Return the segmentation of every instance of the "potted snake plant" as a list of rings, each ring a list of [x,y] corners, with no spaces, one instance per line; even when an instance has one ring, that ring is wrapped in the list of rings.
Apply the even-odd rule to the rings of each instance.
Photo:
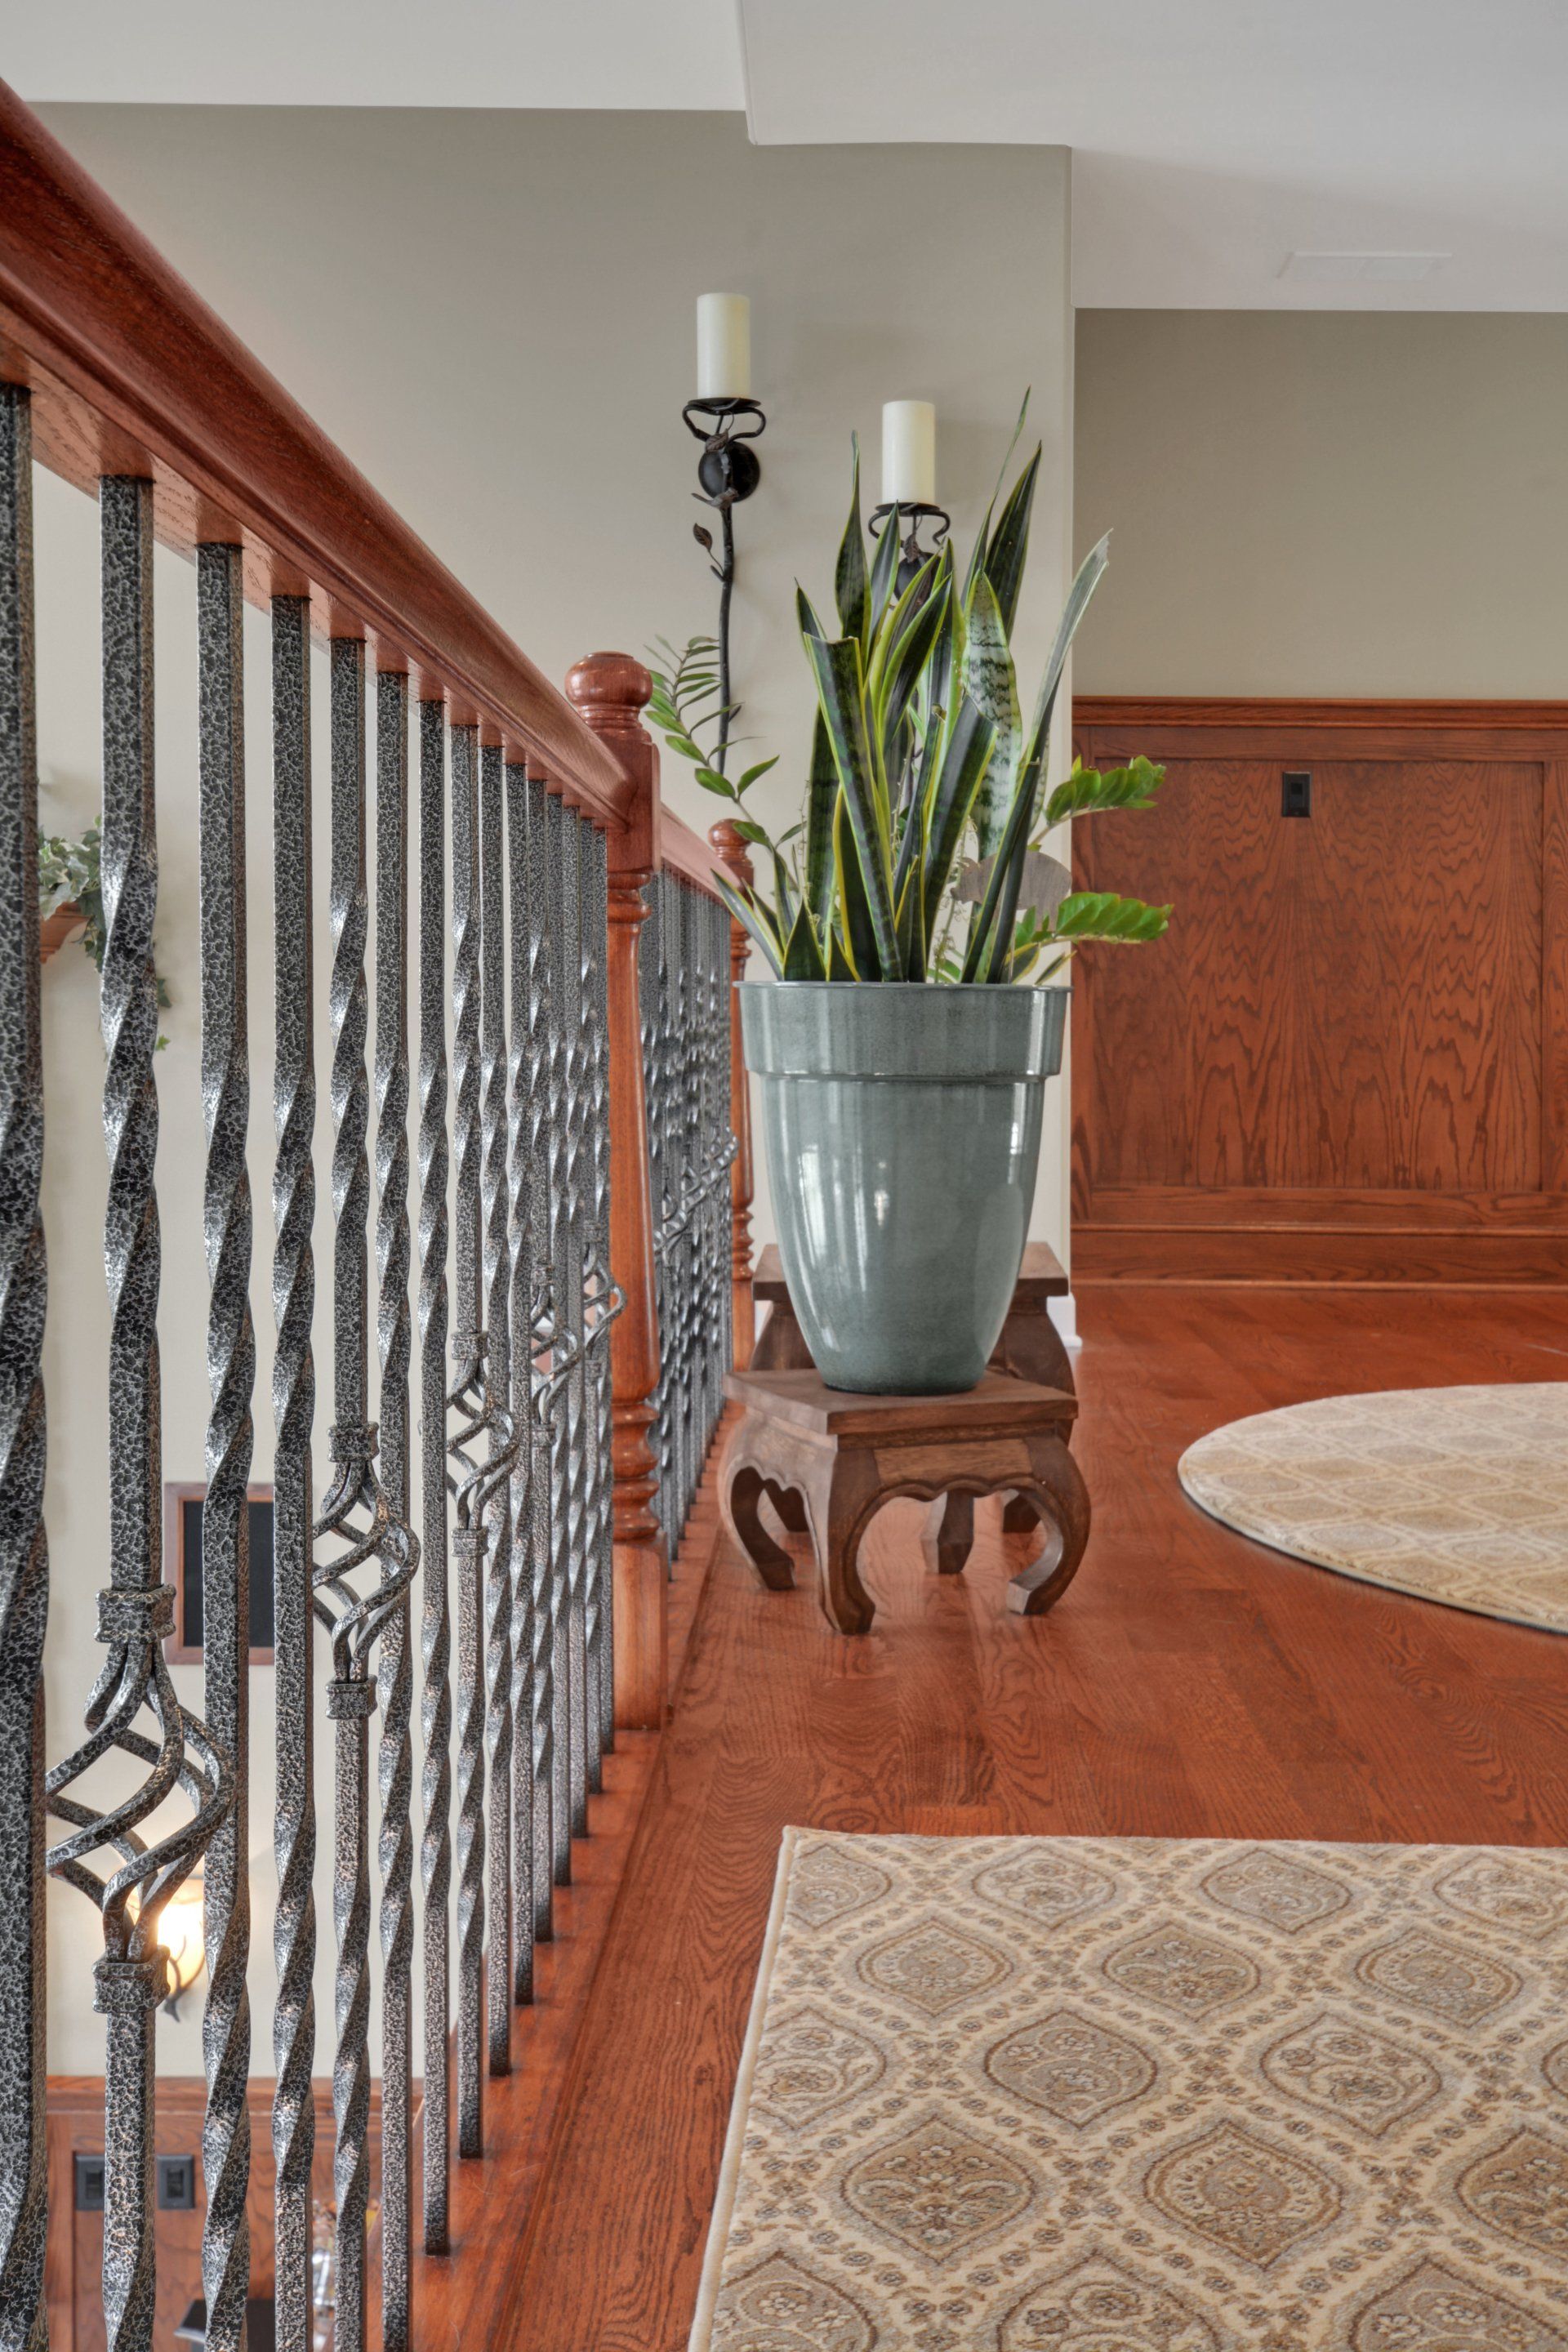
[[[816,1368],[832,1387],[869,1392],[952,1393],[974,1387],[999,1337],[1020,1269],[1037,1171],[1046,1079],[1059,1072],[1068,999],[1064,969],[1081,943],[1149,941],[1165,930],[1171,909],[1113,894],[1073,890],[1070,873],[1042,849],[1043,837],[1078,814],[1148,803],[1163,772],[1146,760],[1047,784],[1051,726],[1071,642],[1108,561],[1101,541],[1074,579],[1028,719],[1023,716],[1011,644],[1041,452],[1037,447],[997,510],[1000,481],[961,579],[950,542],[900,581],[899,515],[893,514],[869,557],[861,520],[858,454],[835,581],[837,627],[797,589],[798,630],[817,702],[801,822],[775,839],[751,813],[746,795],[776,761],[763,760],[731,780],[702,743],[703,728],[721,719],[710,641],[697,640],[655,672],[654,717],[707,789],[735,803],[737,830],[759,852],[767,884],[725,892],[773,976],[739,986],[745,1058],[760,1085],[761,1123],[782,1264]]]

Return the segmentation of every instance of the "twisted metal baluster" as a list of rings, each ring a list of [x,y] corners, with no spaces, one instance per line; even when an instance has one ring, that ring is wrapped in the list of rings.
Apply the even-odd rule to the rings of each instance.
[[[450,1983],[448,1910],[451,1878],[452,1723],[446,1475],[446,1354],[447,1326],[447,1070],[446,1037],[445,709],[433,699],[420,705],[419,897],[419,1297],[422,1528],[424,1595],[422,1627],[423,1836],[421,1849],[424,1986],[422,2168],[424,2247],[430,2254],[448,2252],[449,2027]]]
[[[488,1522],[486,1598],[487,1761],[489,1776],[487,1990],[488,2066],[492,2076],[510,2073],[510,2022],[512,1686],[511,1580],[509,1486],[518,1440],[507,1404],[510,1385],[505,927],[507,893],[501,750],[486,744],[480,753],[481,1152],[480,1201],[486,1349],[485,1415],[489,1444],[487,1465],[497,1500]]]
[[[555,1600],[549,1353],[556,1346],[551,1273],[553,1262],[552,1084],[552,975],[548,793],[542,778],[530,773],[527,786],[528,819],[524,840],[528,920],[527,1097],[528,1191],[533,1286],[531,1296],[531,1414],[528,1422],[531,1598],[532,1896],[534,1941],[552,1937],[555,1844],[553,1831],[555,1766]]]
[[[361,640],[337,639],[331,645],[331,909],[333,956],[330,997],[333,1040],[331,1089],[335,1128],[331,1176],[335,1221],[333,1298],[335,1424],[330,1435],[335,1474],[314,1529],[315,1540],[335,1537],[344,1549],[323,1559],[317,1550],[312,1580],[317,1617],[331,1632],[334,1673],[328,1688],[329,1714],[336,1725],[334,1882],[337,2046],[333,2067],[337,2280],[336,2352],[363,2352],[369,2096],[369,1718],[376,1705],[376,1684],[370,1669],[377,1641],[403,1604],[418,1561],[417,1541],[405,1521],[394,1517],[374,1467],[378,1432],[367,1420],[368,1277],[367,1230],[369,1211],[366,942],[364,648]],[[355,1573],[374,1560],[376,1579],[363,1593],[354,1584]]]
[[[573,1837],[586,1834],[586,1761],[587,1736],[584,1567],[585,1441],[584,1181],[586,1095],[583,1046],[582,906],[580,853],[584,822],[574,812],[562,809],[563,883],[561,950],[557,970],[562,981],[561,1026],[563,1044],[565,1127],[563,1160],[563,1213],[559,1232],[555,1278],[560,1314],[573,1358],[563,1394],[566,1476],[564,1507],[567,1576],[567,1640],[570,1828]]]
[[[407,995],[408,680],[405,674],[384,671],[377,677],[375,1030],[378,1328],[383,1481],[391,1519],[407,1525],[410,1512],[410,1231],[407,1207],[409,1082]],[[411,2330],[409,2257],[412,2211],[409,2152],[411,2117],[413,1912],[412,1758],[413,1669],[411,1599],[406,1590],[386,1620],[381,1641],[386,1691],[379,1753],[383,2056],[381,2146],[383,2342],[386,2352],[406,2352]]]
[[[592,1196],[590,1276],[593,1289],[592,1418],[593,1464],[587,1637],[592,1717],[589,1749],[592,1787],[602,1787],[601,1759],[614,1746],[612,1396],[609,1327],[626,1303],[611,1275],[609,1227],[607,850],[604,835],[595,829],[588,835],[584,898],[585,997],[589,1013]]]
[[[648,1444],[658,1473],[653,1508],[667,1537],[665,1407],[668,1376],[664,1235],[663,1097],[658,1057],[661,1014],[660,969],[664,875],[656,872],[643,887],[647,913],[638,940],[638,998],[649,1167],[649,1184],[654,1263],[656,1318],[659,1342],[659,1373],[652,1397]]]
[[[534,1924],[533,1855],[535,1801],[532,1697],[534,1565],[531,1555],[533,1255],[530,1197],[530,976],[527,770],[521,763],[506,764],[507,867],[510,921],[507,1176],[510,1284],[508,1308],[510,1346],[510,1410],[516,1435],[509,1507],[510,1522],[512,1782],[511,1789],[511,1998],[520,2004],[532,1998]]]
[[[202,2139],[206,2202],[202,2250],[207,2343],[215,2352],[234,2352],[243,2336],[249,2273],[249,2243],[246,2208],[251,2158],[247,2091],[251,2028],[247,1978],[250,1935],[247,1810],[249,1616],[248,1502],[256,1353],[250,1306],[252,1212],[247,1158],[248,1118],[242,552],[238,546],[205,545],[198,549],[200,908],[202,1087],[207,1148],[204,1223],[210,1289],[206,1357],[212,1401],[205,1445],[206,1488],[201,1522],[205,1691],[209,1727],[234,1760],[235,1802],[208,1845],[204,1881],[204,1942],[209,1974],[202,2029],[208,2095]]]
[[[309,604],[301,597],[273,599],[273,818],[276,1038],[273,1297],[276,1340],[273,1373],[276,1794],[274,1836],[279,1885],[273,1943],[279,1988],[274,2017],[275,2318],[279,2352],[309,2352],[312,2330],[310,2190],[314,2139],[313,2105],[315,1915],[313,1891],[315,1852],[311,1565],[312,1434],[316,1393],[312,1341],[315,1277],[312,1240],[316,1196],[312,1150],[317,1097],[314,1061]]]
[[[455,1382],[450,1402],[473,1405],[463,1429],[483,1426],[483,1339],[479,1304],[479,1044],[477,729],[464,726],[452,729],[452,891],[454,1033],[454,1212],[456,1328],[452,1339]],[[484,1536],[482,1518],[469,1517],[466,1488],[459,1483],[458,1522],[451,1536],[458,1589],[458,2150],[465,2158],[482,2153],[482,2030],[485,1858],[483,1631],[480,1587]],[[460,1433],[456,1442],[459,1469],[470,1472]]]
[[[569,1097],[564,890],[563,836],[566,816],[559,799],[550,795],[546,807],[546,939],[550,959],[548,1052],[548,1186],[551,1223],[551,1375],[540,1409],[549,1414],[553,1731],[552,1801],[552,1876],[558,1886],[571,1883],[572,1794],[569,1383],[575,1355],[569,1301],[571,1243],[567,1194]]]
[[[48,1853],[49,1871],[89,1895],[101,1912],[104,1951],[95,1969],[97,2009],[107,2016],[103,2302],[108,2352],[144,2352],[152,2341],[155,2308],[152,2142],[154,2010],[167,1994],[167,1955],[156,1938],[163,1906],[200,1857],[233,1801],[232,1767],[197,1717],[183,1714],[163,1659],[163,1637],[173,1629],[173,1589],[162,1582],[160,1383],[157,1330],[161,1248],[154,1171],[159,1116],[153,1066],[158,1028],[153,934],[156,906],[152,651],[152,485],[144,480],[106,477],[100,486],[103,575],[104,770],[102,859],[105,939],[100,1003],[107,1059],[103,1116],[110,1166],[104,1253],[110,1306],[109,1445],[110,1585],[99,1595],[99,1635],[109,1652],[85,1707],[88,1738],[47,1777],[49,1809],[75,1829]],[[116,1749],[149,1768],[142,1785],[105,1811],[65,1793],[96,1761]],[[191,1816],[149,1848],[137,1830],[178,1786],[191,1802]],[[88,1859],[106,1845],[122,1859],[100,1877]],[[158,1727],[155,1741],[135,1727],[144,1706]]]
[[[39,1207],[44,1134],[39,976],[30,395],[23,386],[0,383],[0,2344],[5,2352],[42,2352],[47,2340],[43,2277],[47,2221],[45,1840],[43,1653],[48,1602],[48,1561],[43,1515],[47,1430],[41,1362],[47,1298],[47,1264]]]

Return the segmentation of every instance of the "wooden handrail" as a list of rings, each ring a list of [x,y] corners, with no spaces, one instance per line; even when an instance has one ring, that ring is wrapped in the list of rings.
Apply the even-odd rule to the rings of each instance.
[[[626,827],[635,790],[614,757],[517,646],[10,89],[0,82],[0,378],[32,385],[36,455],[52,469],[93,493],[103,473],[134,473],[153,479],[155,528],[163,541],[188,554],[200,541],[226,541],[245,547],[247,595],[262,605],[275,593],[308,594],[321,635],[374,637],[378,668],[412,672],[422,698],[447,698],[454,722],[474,723],[607,829]]]
[[[722,856],[679,818],[666,811],[661,817],[661,864],[685,879],[716,899],[720,895],[714,887],[714,876],[732,880]]]

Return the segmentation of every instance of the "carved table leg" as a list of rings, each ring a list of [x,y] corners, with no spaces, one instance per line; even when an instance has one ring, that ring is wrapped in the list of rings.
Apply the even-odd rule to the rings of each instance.
[[[766,1482],[761,1473],[746,1460],[741,1444],[743,1426],[731,1445],[721,1483],[721,1514],[727,1533],[771,1591],[786,1591],[795,1588],[794,1568],[788,1553],[774,1542],[761,1521],[757,1508]]]
[[[973,1544],[973,1495],[957,1492],[948,1495],[928,1511],[920,1545],[928,1572],[942,1575],[959,1574],[963,1570]],[[1029,1524],[1036,1524],[1036,1514],[1031,1508]]]
[[[868,1453],[857,1449],[823,1455],[805,1478],[808,1512],[819,1571],[819,1595],[826,1615],[841,1634],[860,1634],[870,1629],[875,1608],[860,1580],[858,1560],[859,1542],[882,1491],[874,1461]]]
[[[1034,1532],[1038,1524],[1037,1515],[1032,1504],[1026,1498],[1017,1495],[1010,1495],[1004,1501],[1002,1518],[1003,1532],[1013,1535]]]
[[[1010,1315],[991,1362],[996,1368],[1037,1384],[1077,1394],[1071,1356],[1047,1310]],[[1003,1505],[1003,1532],[1015,1535],[1032,1532],[1038,1522],[1033,1507],[1019,1496],[1010,1496]],[[1066,1423],[1060,1433],[1064,1443],[1071,1445],[1072,1423]]]
[[[1027,1439],[1032,1475],[1028,1483],[1016,1490],[1019,1501],[1029,1501],[1047,1537],[1038,1556],[1009,1581],[1006,1597],[1009,1610],[1026,1615],[1043,1614],[1058,1600],[1076,1574],[1087,1545],[1090,1516],[1089,1497],[1080,1472],[1058,1433],[1041,1433]]]

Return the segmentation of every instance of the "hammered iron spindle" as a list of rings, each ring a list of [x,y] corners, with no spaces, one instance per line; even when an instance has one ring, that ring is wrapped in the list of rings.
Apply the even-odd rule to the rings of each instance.
[[[335,1473],[315,1527],[315,1612],[332,1637],[333,1676],[328,1686],[329,1714],[336,1726],[333,1903],[338,1948],[335,1990],[337,2043],[333,2071],[336,2262],[335,2352],[363,2352],[365,2330],[365,2230],[369,2184],[369,1719],[377,1701],[373,1663],[378,1640],[404,1602],[417,1564],[417,1542],[405,1520],[394,1516],[374,1465],[379,1433],[367,1418],[369,1124],[365,769],[365,664],[363,640],[340,638],[331,643],[331,920],[333,952],[330,1001],[333,1044],[331,1087],[334,1128],[331,1181],[335,1223],[333,1297],[335,1423],[330,1436]],[[343,1548],[324,1557],[318,1547],[334,1538]],[[374,1563],[374,1578],[360,1588],[354,1578]]]
[[[206,1356],[211,1393],[201,1528],[205,1697],[209,1728],[235,1765],[235,1801],[209,1843],[204,1872],[204,1944],[209,1974],[202,2032],[208,2095],[201,2145],[206,2199],[201,2250],[207,2342],[213,2352],[234,2352],[242,2341],[249,2278],[248,2231],[250,2018],[247,1978],[250,1935],[248,1858],[249,1510],[256,1349],[250,1304],[252,1209],[247,1155],[249,1102],[243,684],[243,578],[239,547],[205,544],[198,551],[201,1079],[207,1150],[203,1218],[210,1289]]]
[[[423,1613],[422,1623],[423,1834],[421,1847],[424,1989],[422,2156],[423,2244],[428,2254],[448,2252],[450,1958],[448,1914],[451,1880],[452,1721],[446,1466],[446,1357],[447,1328],[448,1171],[446,982],[445,708],[438,700],[420,704],[419,886],[419,1296]]]
[[[45,1846],[43,1652],[48,1605],[48,1559],[43,1515],[47,1423],[41,1370],[47,1273],[40,1207],[44,1132],[38,939],[37,782],[35,691],[30,394],[19,384],[0,384],[0,2347],[6,2352],[42,2352],[47,2339],[43,2281],[47,2220]]]
[[[276,2086],[273,2103],[275,2319],[278,2352],[310,2352],[312,2324],[310,2284],[315,2027],[313,1977],[316,1956],[312,1550],[312,1433],[317,1394],[311,1335],[315,1306],[313,1140],[317,1103],[313,1038],[310,605],[302,597],[273,599],[273,847],[275,967],[274,1178],[274,1600],[276,1788],[274,1838],[279,1889],[273,1932],[278,1993],[272,2030]]]
[[[154,2011],[168,1992],[167,1956],[157,1937],[163,1906],[197,1863],[233,1801],[232,1768],[198,1717],[182,1711],[164,1660],[163,1641],[173,1625],[174,1590],[162,1581],[160,1375],[157,1329],[162,1247],[154,1177],[159,1111],[153,1066],[159,1025],[153,938],[157,899],[153,730],[152,483],[106,476],[100,487],[102,553],[104,772],[101,861],[105,940],[100,1003],[106,1055],[103,1117],[110,1170],[104,1245],[110,1312],[109,1360],[110,1586],[99,1594],[99,1636],[108,1654],[84,1708],[88,1738],[47,1777],[49,1809],[74,1831],[49,1852],[48,1869],[89,1896],[102,1915],[103,1955],[95,1966],[96,2008],[107,2017],[102,2298],[108,2352],[150,2352],[155,2313],[152,2132]],[[100,1758],[116,1749],[148,1768],[140,1787],[105,1811],[65,1793]],[[149,1847],[138,1829],[178,1786],[191,1805],[190,1815]],[[100,1876],[89,1859],[106,1845],[121,1858]],[[136,1727],[143,1707],[157,1725],[155,1740]]]

